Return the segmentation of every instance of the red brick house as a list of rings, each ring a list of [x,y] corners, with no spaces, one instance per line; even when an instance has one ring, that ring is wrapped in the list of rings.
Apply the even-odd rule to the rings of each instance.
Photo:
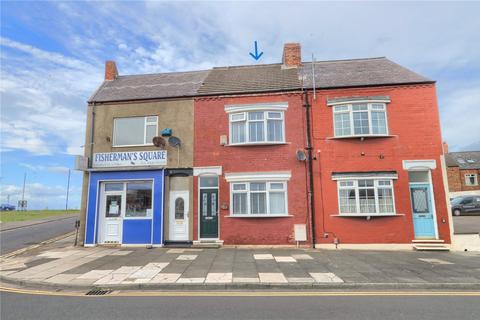
[[[475,193],[480,194],[480,185],[479,181],[480,171],[480,151],[471,151],[467,152],[456,152],[446,153],[445,157],[447,168],[448,185],[450,193],[450,197]]]
[[[314,182],[316,231],[315,236],[317,247],[333,247],[339,244],[345,247],[409,248],[413,245],[418,249],[430,248],[445,249],[442,243],[450,243],[449,219],[441,166],[443,153],[438,109],[434,82],[383,58],[316,62],[313,71],[311,63],[305,63],[302,70],[306,79],[306,87],[310,89],[308,103],[312,105],[313,170]]]
[[[305,163],[296,159],[296,152],[305,148],[306,129],[302,101],[301,84],[298,78],[298,65],[273,64],[257,66],[214,68],[207,77],[195,101],[195,119],[194,138],[195,144],[194,165],[194,194],[194,225],[199,226],[194,231],[194,240],[199,241],[218,241],[233,245],[255,244],[260,245],[282,245],[295,243],[294,226],[299,225],[306,234],[306,226],[309,222]],[[211,207],[217,207],[217,198],[220,210]]]

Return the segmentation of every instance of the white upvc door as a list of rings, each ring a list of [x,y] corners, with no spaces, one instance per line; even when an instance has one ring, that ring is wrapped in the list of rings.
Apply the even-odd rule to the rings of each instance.
[[[170,191],[169,208],[169,239],[172,241],[185,241],[189,240],[189,191]]]
[[[100,216],[99,243],[104,244],[114,243],[115,244],[120,244],[122,239],[122,231],[126,200],[124,191],[106,191],[102,187],[102,198],[100,212]]]

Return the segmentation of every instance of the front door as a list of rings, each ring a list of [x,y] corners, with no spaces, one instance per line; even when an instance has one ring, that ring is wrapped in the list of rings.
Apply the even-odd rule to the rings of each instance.
[[[189,191],[170,191],[169,214],[169,240],[174,241],[185,241],[189,240]]]
[[[200,189],[200,238],[204,239],[209,238],[218,239],[218,189]]]
[[[432,203],[430,195],[430,184],[411,184],[410,187],[411,198],[414,227],[415,237],[417,239],[435,239],[435,224],[433,214]]]
[[[100,243],[106,243],[104,244],[113,243],[117,244],[121,243],[122,235],[122,230],[124,211],[125,211],[123,197],[123,192],[104,192],[103,199],[101,214],[102,214],[102,218]]]

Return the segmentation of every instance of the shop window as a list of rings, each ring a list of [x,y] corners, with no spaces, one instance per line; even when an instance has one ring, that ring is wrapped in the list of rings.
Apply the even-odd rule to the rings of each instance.
[[[146,117],[140,117],[118,118],[114,118],[113,143],[113,147],[148,145],[153,145],[152,139],[157,135],[158,129],[158,116],[148,116]]]
[[[126,208],[125,217],[152,217],[152,182],[128,182],[127,185]]]

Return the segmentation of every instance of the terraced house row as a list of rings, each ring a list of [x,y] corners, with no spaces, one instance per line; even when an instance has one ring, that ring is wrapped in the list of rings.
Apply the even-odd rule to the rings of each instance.
[[[85,156],[77,164],[84,172],[82,207],[82,232],[84,245],[113,244],[150,246],[175,245],[314,245],[318,248],[345,247],[378,248],[447,247],[450,242],[450,222],[447,210],[442,143],[434,82],[384,58],[310,62],[302,62],[300,44],[285,44],[282,63],[224,67],[202,71],[133,75],[119,75],[114,61],[106,62],[105,80],[88,102]]]

